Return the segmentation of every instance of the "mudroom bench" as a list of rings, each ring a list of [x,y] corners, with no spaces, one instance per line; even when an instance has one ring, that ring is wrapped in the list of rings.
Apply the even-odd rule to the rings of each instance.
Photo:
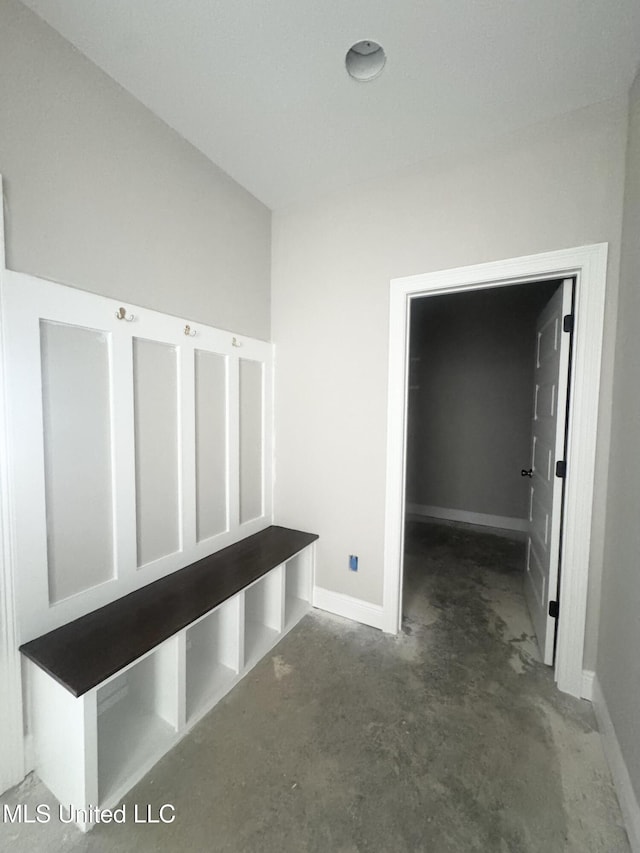
[[[36,773],[64,807],[74,809],[80,829],[90,829],[92,810],[110,808],[298,622],[311,605],[316,535],[281,527],[272,526],[131,593],[99,609],[27,643],[19,648],[25,658]]]

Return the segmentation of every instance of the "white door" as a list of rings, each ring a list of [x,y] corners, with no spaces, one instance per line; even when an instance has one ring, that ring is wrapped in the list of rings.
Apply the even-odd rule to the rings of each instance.
[[[566,279],[545,307],[537,321],[534,384],[534,405],[532,425],[532,451],[530,468],[521,472],[530,478],[529,523],[527,549],[525,587],[527,600],[544,663],[553,665],[556,622],[555,615],[550,615],[550,602],[557,602],[562,511],[562,471],[556,471],[557,462],[566,462],[564,458],[570,342],[570,334],[563,329],[563,320],[571,311],[573,279]]]

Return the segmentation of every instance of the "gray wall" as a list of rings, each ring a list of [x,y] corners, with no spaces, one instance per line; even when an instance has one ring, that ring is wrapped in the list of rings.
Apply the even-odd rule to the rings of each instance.
[[[6,207],[7,266],[109,296],[266,340],[270,334],[270,211],[145,108],[16,0],[0,0],[0,171],[5,179]]]
[[[278,356],[275,402],[278,467],[275,500],[277,522],[318,532],[317,585],[375,604],[381,603],[383,584],[389,310],[389,291],[391,278],[605,241],[610,243],[594,514],[592,530],[586,664],[593,666],[597,628],[611,409],[611,375],[615,329],[627,111],[626,97],[585,109],[503,138],[479,150],[438,159],[399,173],[273,215],[272,325]],[[360,555],[359,572],[348,571],[348,554]]]
[[[640,74],[631,90],[630,115],[621,263],[620,304],[616,349],[610,465],[602,589],[601,623],[596,671],[637,796],[640,800],[640,739],[638,735],[640,700],[640,508],[640,127]]]
[[[411,318],[411,350],[412,363],[408,426],[407,503],[522,519],[527,517],[529,482],[519,471],[530,464],[536,318],[557,286],[557,282],[424,298],[413,302]]]

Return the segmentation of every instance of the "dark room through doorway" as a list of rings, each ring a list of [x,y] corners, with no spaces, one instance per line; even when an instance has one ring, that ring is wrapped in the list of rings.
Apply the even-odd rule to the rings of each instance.
[[[541,660],[553,664],[557,604],[562,504],[562,473],[555,465],[563,459],[566,424],[571,328],[565,317],[572,314],[573,280],[552,280],[415,298],[411,303],[406,458],[406,524],[403,616],[408,617],[418,595],[440,596],[442,606],[452,599],[465,571],[472,571],[476,563],[512,573],[527,605]],[[441,593],[433,587],[434,575],[440,575]]]

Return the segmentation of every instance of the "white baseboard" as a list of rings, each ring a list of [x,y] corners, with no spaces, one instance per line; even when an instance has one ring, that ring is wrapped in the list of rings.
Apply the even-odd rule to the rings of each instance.
[[[383,606],[372,604],[350,596],[319,587],[314,587],[313,594],[313,606],[319,609],[383,630],[385,624]]]
[[[631,848],[634,853],[640,853],[640,808],[606,703],[596,675],[593,680],[593,705],[602,738],[605,753],[615,785]]]
[[[463,510],[407,503],[406,513],[452,521],[457,521],[477,525],[523,532],[527,532],[529,522],[525,519],[472,512]]]
[[[582,683],[581,698],[591,701],[593,701],[593,690],[594,686],[595,672],[591,670],[583,670],[582,679]]]

